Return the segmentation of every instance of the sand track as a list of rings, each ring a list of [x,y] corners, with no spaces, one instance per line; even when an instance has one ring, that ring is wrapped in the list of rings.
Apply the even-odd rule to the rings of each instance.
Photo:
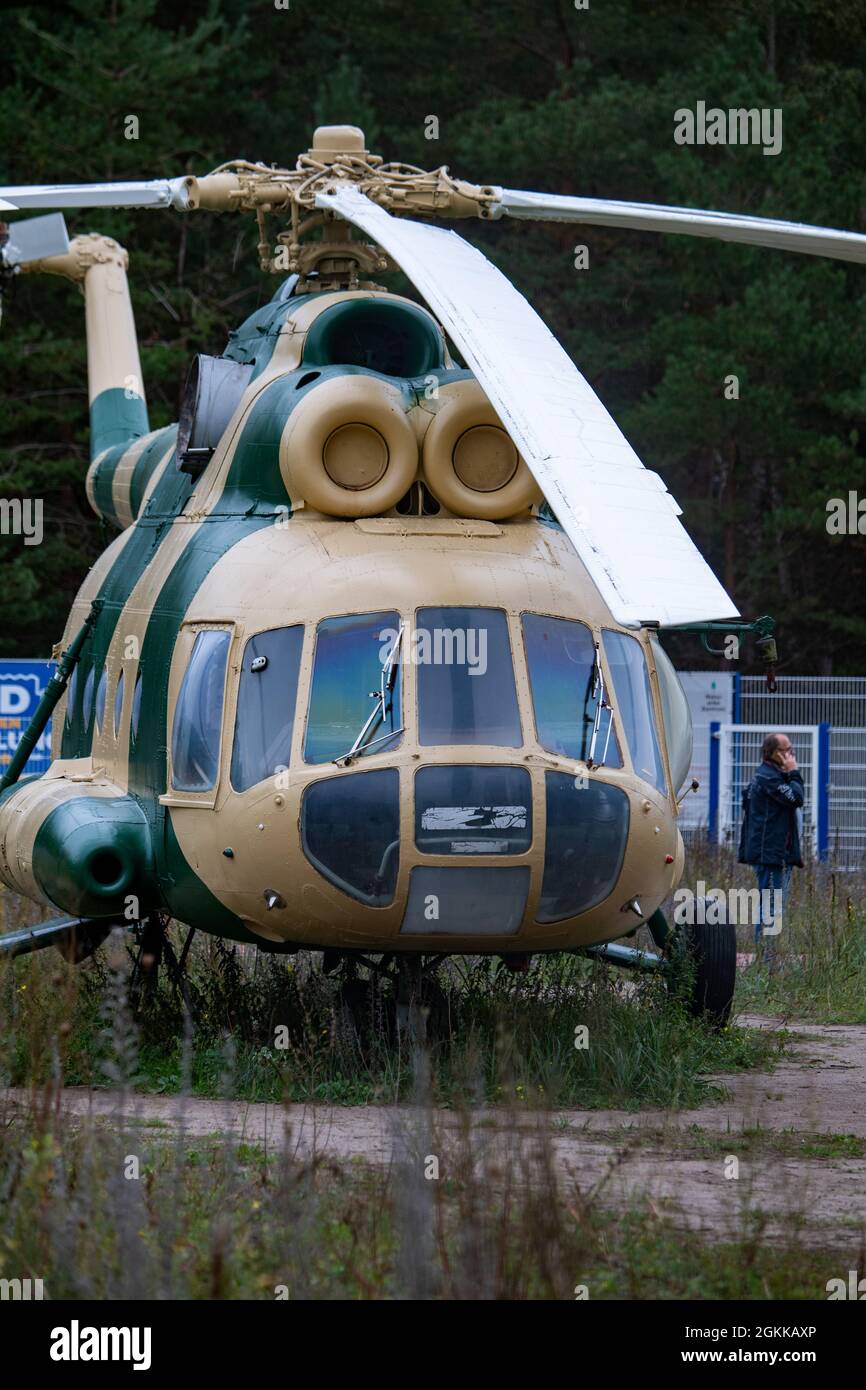
[[[814,1143],[814,1136],[853,1136],[866,1142],[866,1027],[785,1024],[795,1037],[788,1057],[771,1072],[728,1074],[714,1079],[730,1093],[722,1102],[684,1111],[573,1110],[552,1112],[481,1109],[472,1113],[473,1150],[494,1176],[506,1158],[517,1159],[531,1176],[538,1163],[539,1134],[547,1138],[561,1188],[570,1201],[596,1200],[614,1207],[635,1198],[649,1198],[656,1211],[720,1239],[743,1231],[747,1213],[760,1213],[765,1238],[780,1238],[797,1226],[809,1242],[850,1245],[853,1258],[866,1237],[866,1156],[802,1157],[798,1150]],[[68,1088],[58,1098],[65,1113],[106,1123],[125,1123],[169,1134],[182,1125],[187,1137],[226,1136],[271,1148],[288,1145],[299,1158],[321,1157],[387,1166],[408,1155],[436,1154],[445,1177],[465,1136],[465,1121],[454,1112],[440,1109],[421,1115],[411,1107],[277,1105],[135,1094],[125,1100],[116,1093]],[[0,1092],[0,1121],[10,1123],[29,1099],[25,1091]],[[755,1027],[781,1027],[782,1020],[752,1017],[738,1020]],[[738,1159],[739,1176],[730,1178],[731,1158]],[[827,1141],[837,1153],[844,1149],[837,1137]]]

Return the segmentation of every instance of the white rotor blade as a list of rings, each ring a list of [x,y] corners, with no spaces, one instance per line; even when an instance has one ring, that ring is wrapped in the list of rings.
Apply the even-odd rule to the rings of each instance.
[[[0,262],[9,267],[47,258],[66,254],[69,249],[68,233],[63,215],[58,212],[15,222],[9,225],[5,243],[0,246]]]
[[[17,209],[16,205],[1,198],[0,199],[0,211],[16,211]]]
[[[622,623],[657,621],[665,624],[727,618],[738,612],[678,520],[679,509],[658,474],[646,470],[603,405],[529,303],[483,255],[453,231],[392,217],[350,185],[316,195],[316,204],[354,223],[386,250],[414,283],[455,342],[536,479],[615,618]]]
[[[805,224],[728,213],[619,201],[545,194],[497,188],[498,200],[493,206],[494,216],[504,214],[512,218],[572,222],[665,233],[679,233],[856,262],[866,262],[866,235]]]
[[[11,209],[68,209],[98,207],[172,207],[184,211],[187,206],[187,181],[184,177],[167,180],[137,181],[106,183],[0,187],[0,203]]]

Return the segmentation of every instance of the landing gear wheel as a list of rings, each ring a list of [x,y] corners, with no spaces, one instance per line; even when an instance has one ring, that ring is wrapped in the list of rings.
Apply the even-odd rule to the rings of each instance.
[[[736,929],[732,923],[689,923],[679,928],[672,950],[671,980],[674,989],[683,991],[686,1008],[691,1016],[703,1019],[716,1029],[724,1028],[730,1017],[736,981]]]

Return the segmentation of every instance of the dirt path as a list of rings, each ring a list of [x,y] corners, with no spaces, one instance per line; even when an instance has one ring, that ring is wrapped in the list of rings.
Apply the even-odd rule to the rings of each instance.
[[[725,1101],[686,1111],[577,1110],[509,1115],[499,1110],[479,1110],[472,1116],[472,1142],[479,1161],[500,1164],[507,1152],[532,1168],[541,1134],[549,1144],[562,1188],[577,1201],[592,1196],[606,1204],[621,1206],[631,1198],[649,1197],[659,1212],[720,1238],[741,1232],[745,1213],[764,1213],[766,1237],[780,1236],[797,1224],[811,1242],[842,1238],[854,1253],[866,1238],[866,1144],[866,1026],[788,1025],[797,1038],[788,1057],[771,1073],[726,1074],[715,1079],[731,1093]],[[438,1155],[443,1177],[463,1139],[462,1118],[444,1109],[422,1118],[410,1107],[281,1106],[167,1096],[134,1095],[125,1104],[125,1121],[152,1131],[183,1126],[188,1137],[227,1136],[272,1148],[288,1144],[300,1159],[320,1154],[339,1161],[358,1159],[385,1167],[408,1153]],[[61,1103],[67,1113],[118,1122],[118,1095],[73,1089],[62,1092]],[[25,1092],[0,1092],[0,1119],[27,1101]],[[780,1020],[753,1017],[739,1020],[755,1027],[780,1027]]]

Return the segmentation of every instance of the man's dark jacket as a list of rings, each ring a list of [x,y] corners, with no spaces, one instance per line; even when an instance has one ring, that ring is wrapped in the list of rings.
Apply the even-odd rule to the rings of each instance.
[[[804,788],[801,771],[783,772],[774,762],[764,761],[743,796],[743,817],[738,858],[741,863],[779,867],[790,865],[802,866],[801,849],[797,811],[804,804]]]

